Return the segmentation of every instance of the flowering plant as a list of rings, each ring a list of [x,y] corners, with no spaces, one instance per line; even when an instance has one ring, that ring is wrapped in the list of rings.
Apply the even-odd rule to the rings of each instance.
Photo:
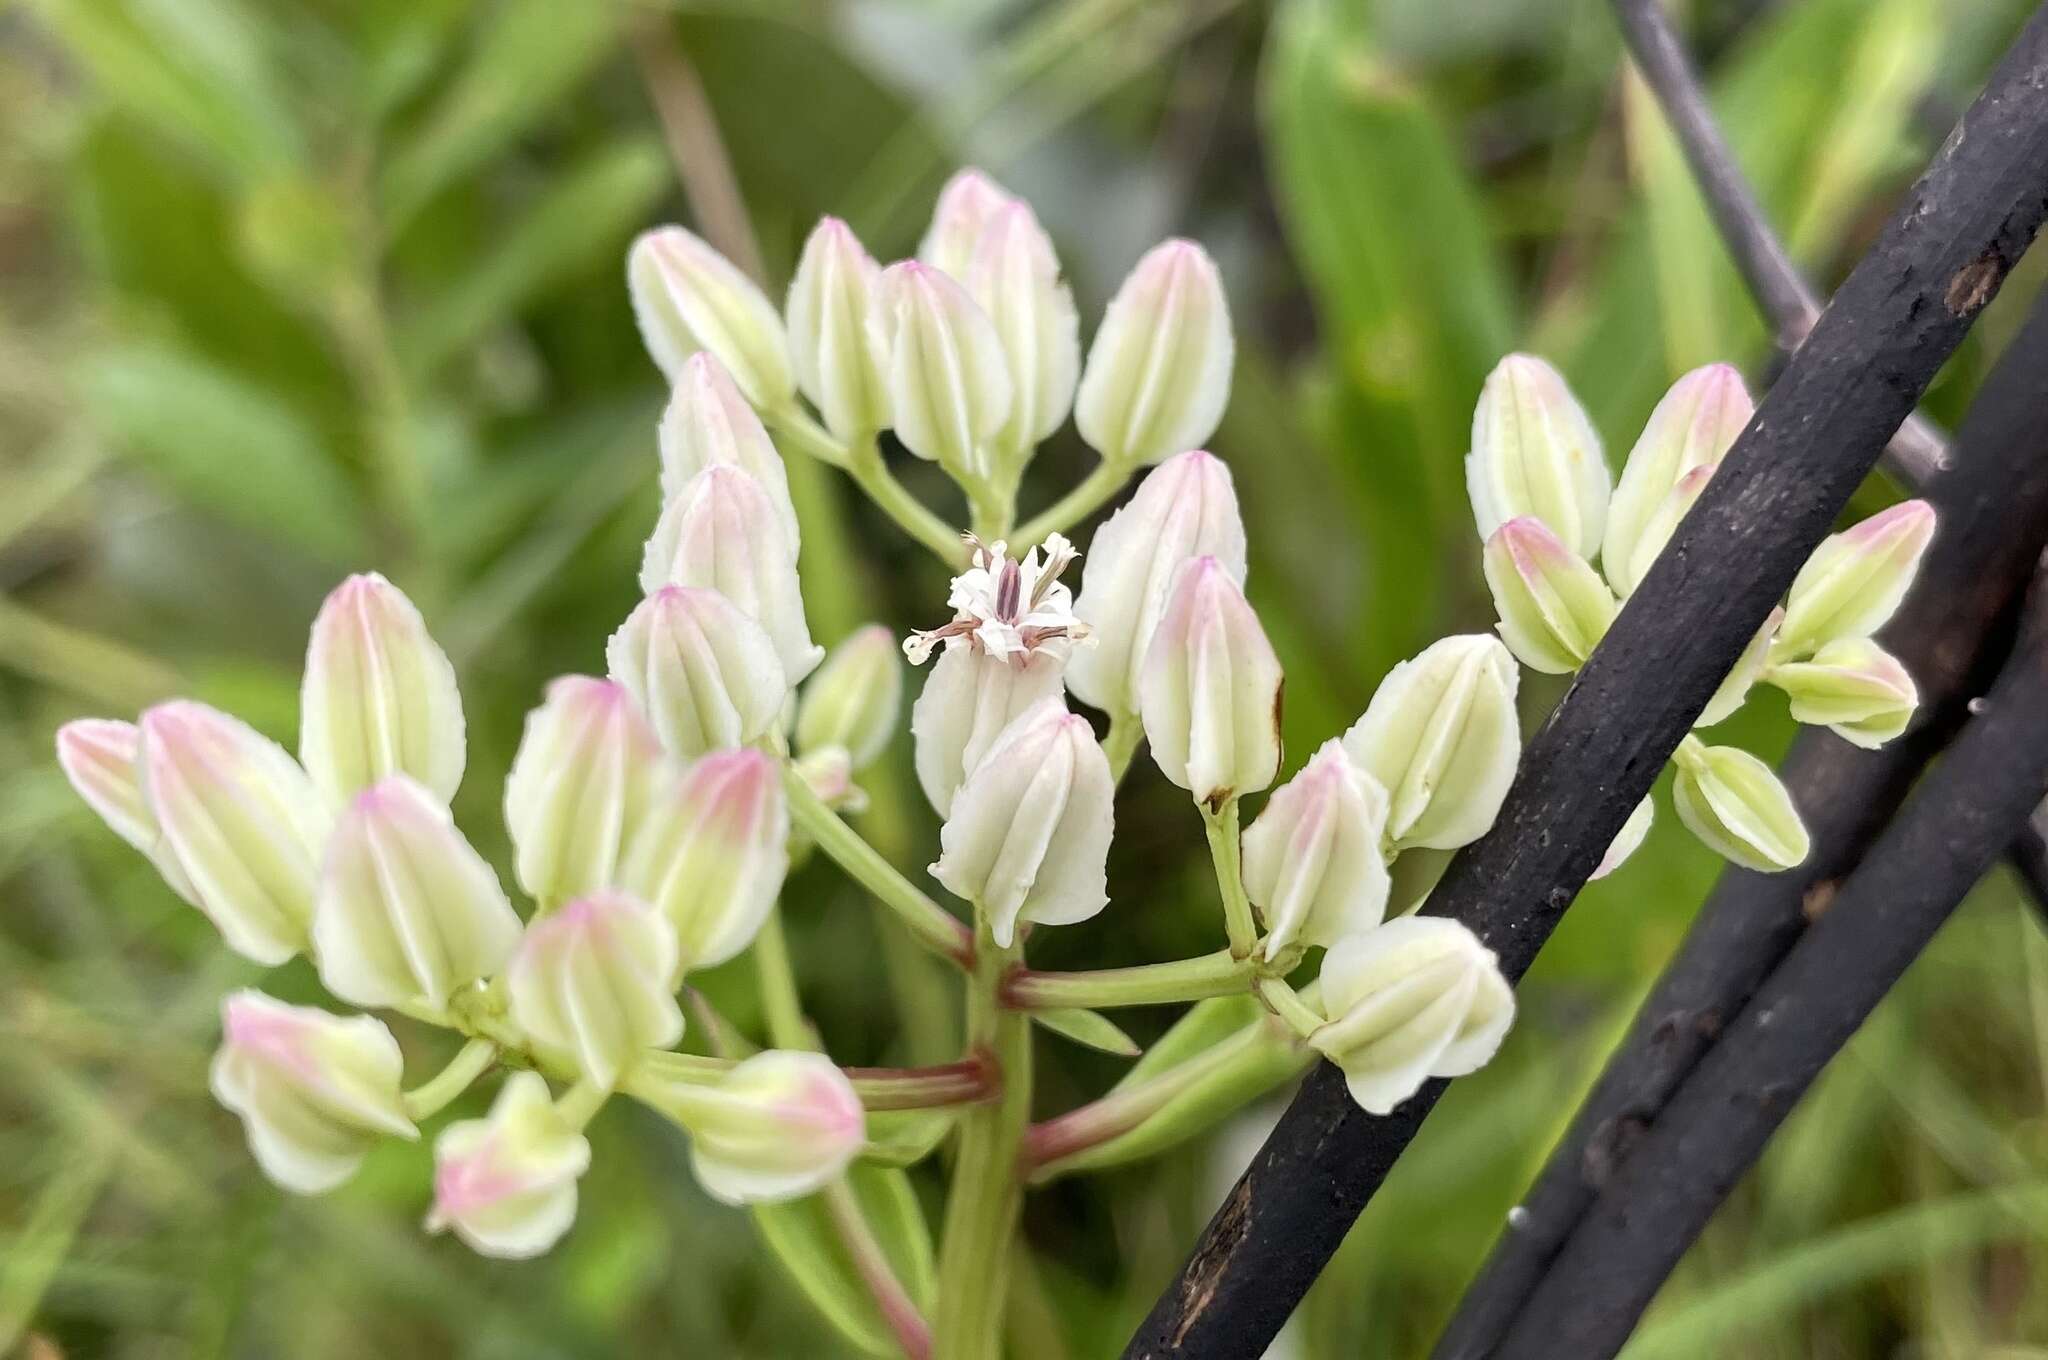
[[[407,1088],[400,1046],[384,1022],[239,992],[227,998],[212,1082],[272,1180],[304,1194],[340,1185],[382,1137],[409,1139],[490,1071],[507,1070],[487,1114],[438,1131],[429,1226],[498,1257],[543,1253],[573,1226],[589,1121],[616,1095],[644,1104],[688,1133],[695,1176],[719,1200],[762,1208],[817,1195],[839,1255],[791,1250],[782,1219],[762,1227],[822,1308],[864,1349],[952,1359],[995,1355],[1023,1187],[1158,1152],[1325,1056],[1372,1114],[1491,1059],[1514,1018],[1513,993],[1483,941],[1393,885],[1404,852],[1450,852],[1487,833],[1521,752],[1517,664],[1562,673],[1582,664],[1750,414],[1739,379],[1722,367],[1688,375],[1664,398],[1612,488],[1596,435],[1554,370],[1521,355],[1504,360],[1481,394],[1467,468],[1501,635],[1449,636],[1391,670],[1355,724],[1281,783],[1281,663],[1245,593],[1246,541],[1228,465],[1203,449],[1226,404],[1234,345],[1219,271],[1199,245],[1171,240],[1145,255],[1110,303],[1083,362],[1076,308],[1030,206],[970,171],[947,185],[917,259],[881,268],[844,224],[828,219],[808,239],[784,308],[683,227],[651,231],[632,246],[627,278],[646,346],[673,386],[658,434],[665,506],[646,546],[636,606],[605,649],[606,676],[559,677],[528,718],[504,796],[523,914],[447,811],[465,768],[464,712],[454,670],[405,594],[376,574],[344,581],[313,622],[295,757],[233,717],[187,700],[63,729],[58,754],[77,791],[244,955],[267,966],[307,953],[336,1000],[454,1031],[463,1045],[442,1070]],[[806,625],[785,453],[838,466],[903,530],[956,568],[945,619],[900,644],[925,677],[909,716],[920,786],[943,823],[930,876],[963,906],[950,911],[859,835],[860,775],[896,731],[904,676],[892,632],[876,624],[824,650]],[[793,862],[822,852],[963,982],[967,1021],[958,1061],[924,1069],[848,1069],[831,1062],[802,1013],[781,932],[778,893]],[[1795,715],[1871,745],[1903,729],[1913,683],[1868,637],[1899,602],[1933,522],[1911,502],[1828,541],[1700,720],[1719,722],[1762,680],[1788,692]],[[1030,934],[1103,912],[1117,788],[1141,748],[1194,805],[1214,861],[1223,948],[1196,958],[1071,974],[1029,968]],[[1806,836],[1782,788],[1754,756],[1690,739],[1678,754],[1678,814],[1709,846],[1753,868],[1797,864]],[[950,1145],[951,1179],[935,1271],[914,1201],[888,1230],[915,1243],[893,1251],[851,1176],[856,1163],[900,1168]],[[1032,1025],[1139,1060],[1098,1100],[1033,1123]],[[1017,491],[1035,449],[1071,415],[1101,464],[1046,511],[1016,527]],[[771,1048],[757,1050],[694,991],[689,976],[750,951],[760,972]],[[883,431],[958,483],[973,522],[959,534],[897,481],[881,454]],[[1197,1002],[1143,1057],[1103,1009]],[[1137,477],[1138,486],[1079,552],[1065,534]],[[1647,802],[1601,866],[1613,869],[1648,830]]]

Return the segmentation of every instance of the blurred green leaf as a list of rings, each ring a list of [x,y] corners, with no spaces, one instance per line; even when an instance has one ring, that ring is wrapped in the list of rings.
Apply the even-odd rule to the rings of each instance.
[[[862,1155],[862,1160],[890,1166],[910,1166],[929,1156],[948,1135],[958,1118],[958,1112],[950,1110],[905,1110],[871,1113],[868,1117],[868,1144]]]
[[[1142,1052],[1141,1047],[1116,1025],[1098,1012],[1079,1008],[1031,1011],[1033,1022],[1053,1033],[1078,1044],[1117,1056],[1136,1057]]]

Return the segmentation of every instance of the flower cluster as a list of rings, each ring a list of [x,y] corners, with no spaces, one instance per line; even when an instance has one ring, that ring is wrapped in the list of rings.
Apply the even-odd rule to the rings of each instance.
[[[1713,364],[1684,375],[1660,401],[1631,450],[1618,483],[1611,483],[1598,435],[1556,369],[1534,356],[1510,355],[1489,376],[1476,410],[1467,471],[1471,502],[1484,545],[1483,570],[1500,617],[1499,633],[1523,664],[1545,673],[1568,674],[1583,664],[1698,498],[1755,408],[1737,372]],[[1916,686],[1899,662],[1872,640],[1908,590],[1935,527],[1932,507],[1914,499],[1880,513],[1822,542],[1694,724],[1710,728],[1735,714],[1759,682],[1784,690],[1796,721],[1825,726],[1856,745],[1874,749],[1903,732],[1917,705]],[[1675,756],[1674,802],[1680,819],[1701,841],[1732,862],[1765,872],[1803,862],[1810,842],[1797,810],[1769,767],[1748,752],[1686,736]],[[1598,869],[1608,873],[1639,845],[1649,829],[1653,806],[1647,798],[1635,811]]]

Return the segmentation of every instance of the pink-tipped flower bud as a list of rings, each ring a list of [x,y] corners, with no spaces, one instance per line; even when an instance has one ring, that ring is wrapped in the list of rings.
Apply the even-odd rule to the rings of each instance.
[[[830,650],[821,666],[806,684],[797,711],[793,742],[798,753],[809,756],[835,746],[847,752],[849,771],[864,769],[880,757],[899,727],[903,686],[902,660],[892,633],[883,625],[871,624],[855,631]]]
[[[707,352],[689,358],[672,390],[659,427],[660,482],[664,503],[679,497],[698,473],[711,466],[734,466],[755,479],[774,507],[793,553],[800,547],[800,526],[788,487],[786,466],[759,417],[745,399],[722,364]]]
[[[753,405],[770,411],[791,401],[795,387],[782,321],[771,302],[745,273],[692,232],[674,225],[648,231],[634,240],[628,255],[628,285],[635,317],[649,353],[673,385],[682,380],[684,362],[698,351],[708,351],[718,358]]]
[[[1711,364],[1683,375],[1659,402],[1629,455],[1608,509],[1601,554],[1605,573],[1616,594],[1625,598],[1635,589],[1675,525],[1675,516],[1655,535],[1647,530],[1686,475],[1717,467],[1754,412],[1754,404],[1738,371],[1726,364]]]
[[[1840,737],[1864,749],[1876,749],[1904,732],[1919,701],[1914,680],[1899,661],[1867,638],[1850,638],[1826,643],[1808,661],[1776,665],[1768,671],[1768,681],[1789,695],[1791,716],[1798,722],[1828,726]]]
[[[644,1051],[669,1047],[682,1036],[684,1022],[673,992],[679,972],[678,942],[669,921],[642,901],[617,891],[584,896],[530,922],[506,972],[510,1017],[547,1055],[568,1063],[599,1088],[612,1089]]]
[[[919,457],[939,463],[958,483],[985,482],[991,472],[990,444],[1013,408],[1012,386],[1000,337],[986,314],[951,276],[917,261],[891,265],[880,275],[867,325],[887,376],[894,430],[906,448]]]
[[[1639,527],[1625,559],[1621,546],[1611,543],[1603,550],[1603,561],[1609,581],[1625,596],[1639,586],[1704,491],[1718,465],[1696,467],[1682,475],[1661,501],[1654,506]]]
[[[1515,353],[1502,359],[1486,380],[1473,416],[1472,447],[1466,461],[1468,490],[1481,538],[1489,538],[1505,521],[1526,515],[1542,520],[1560,540],[1589,562],[1600,550],[1611,482],[1597,432],[1558,371],[1544,360]]]
[[[1174,238],[1155,247],[1142,258],[1110,301],[1087,358],[1075,403],[1075,421],[1084,440],[1112,464],[1150,464],[1205,444],[1215,431],[1228,401],[1234,357],[1234,343],[1227,301],[1215,263],[1197,243]]]
[[[829,429],[848,442],[868,438],[891,423],[888,387],[879,351],[867,324],[881,270],[848,226],[836,217],[825,217],[808,238],[789,289],[786,307],[791,354],[799,387],[819,411]]]
[[[1780,659],[1794,660],[1809,656],[1829,642],[1870,636],[1890,618],[1912,583],[1936,526],[1936,513],[1926,501],[1913,500],[1899,504],[1823,541],[1798,574],[1789,594],[1775,652]]]
[[[116,720],[82,719],[66,723],[56,734],[58,764],[75,791],[117,836],[151,860],[179,895],[193,901],[193,892],[172,856],[165,852],[159,830],[143,798],[138,761],[140,734],[135,724]]]
[[[754,742],[778,725],[790,688],[772,640],[756,622],[714,589],[665,586],[641,602],[608,642],[606,652],[610,677],[629,691],[671,755],[682,760]]]
[[[1333,945],[1344,936],[1378,926],[1385,914],[1390,882],[1382,849],[1387,807],[1387,793],[1372,776],[1356,766],[1336,739],[1327,742],[1294,778],[1276,790],[1242,838],[1243,884],[1267,931],[1265,957],[1273,961],[1293,947]]]
[[[998,210],[982,230],[965,280],[970,294],[991,320],[1005,356],[1013,394],[1009,416],[991,440],[997,468],[1007,480],[1019,475],[1039,443],[1060,427],[1072,406],[1080,367],[1077,311],[1049,238],[1028,205],[1018,200]]]
[[[435,1143],[434,1205],[424,1224],[430,1233],[453,1229],[457,1236],[479,1254],[504,1259],[529,1259],[551,1250],[573,1223],[578,1203],[577,1180],[589,1169],[590,1149],[587,1140],[561,1116],[552,1102],[545,1079],[531,1071],[509,1074],[485,1120],[464,1120],[447,1126]]]
[[[626,886],[665,916],[676,930],[683,970],[709,968],[733,958],[750,945],[775,903],[788,868],[789,816],[776,762],[758,749],[742,749],[711,754],[694,764],[645,821],[630,850],[625,871]]]
[[[581,676],[564,676],[549,683],[543,704],[528,714],[522,739],[505,783],[505,817],[514,847],[517,881],[544,910],[570,898],[616,885],[624,844],[643,819],[667,773],[660,741],[622,685]]]
[[[958,279],[967,277],[976,247],[990,221],[1006,207],[1021,202],[980,170],[969,168],[956,172],[943,187],[936,201],[934,216],[918,248],[916,257]]]
[[[1532,669],[1553,674],[1569,674],[1583,665],[1610,625],[1619,607],[1608,587],[1591,565],[1563,544],[1540,519],[1524,516],[1507,521],[1486,541],[1482,568],[1500,618],[1499,633],[1515,656]]]
[[[750,1057],[714,1082],[634,1081],[632,1094],[678,1123],[691,1136],[693,1171],[707,1192],[727,1204],[775,1203],[814,1193],[843,1172],[866,1143],[866,1114],[847,1076],[821,1053],[773,1050]]]
[[[1106,860],[1113,829],[1113,782],[1106,760],[1086,720],[1066,711],[1058,698],[1048,698],[1026,710],[999,734],[958,791],[941,832],[942,855],[930,871],[952,892],[983,910],[996,943],[1007,949],[1014,941],[1018,921],[1063,925],[1089,919],[1107,905]]]
[[[1761,872],[1775,872],[1797,866],[1806,859],[1810,846],[1809,835],[1788,793],[1767,764],[1739,747],[1707,746],[1689,737],[1677,750],[1672,802],[1683,824],[1709,848],[1734,863]]]
[[[349,1179],[379,1136],[418,1137],[401,1100],[402,1057],[397,1043],[383,1023],[367,1016],[343,1017],[315,1008],[288,1005],[252,989],[230,994],[223,1004],[223,1042],[211,1065],[211,1088],[220,1103],[241,1118],[257,1164],[277,1185],[300,1194],[319,1194]]]
[[[1185,563],[1177,571],[1158,627],[1149,645],[1140,686],[1140,712],[1153,760],[1172,782],[1190,791],[1198,802],[1215,809],[1232,798],[1268,787],[1277,772],[1281,755],[1280,710],[1283,677],[1281,667],[1259,621],[1228,568],[1217,558],[1204,556]]]
[[[1019,661],[999,658],[969,647],[948,648],[941,653],[912,708],[911,726],[915,747],[915,765],[921,786],[933,808],[943,817],[950,813],[960,787],[997,738],[1020,715],[1045,700],[1056,700],[1061,691],[1061,660],[1044,654]]]

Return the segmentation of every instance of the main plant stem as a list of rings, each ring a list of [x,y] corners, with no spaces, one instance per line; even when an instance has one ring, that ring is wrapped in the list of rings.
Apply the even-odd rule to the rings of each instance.
[[[984,923],[978,930],[967,1004],[969,1050],[995,1062],[1001,1087],[997,1100],[969,1111],[962,1118],[941,1244],[933,1353],[948,1360],[998,1360],[1011,1252],[1021,1207],[1020,1153],[1031,1105],[1031,1049],[1028,1014],[1003,1008],[1000,993],[1006,973],[1022,956],[1021,946],[999,947]]]

